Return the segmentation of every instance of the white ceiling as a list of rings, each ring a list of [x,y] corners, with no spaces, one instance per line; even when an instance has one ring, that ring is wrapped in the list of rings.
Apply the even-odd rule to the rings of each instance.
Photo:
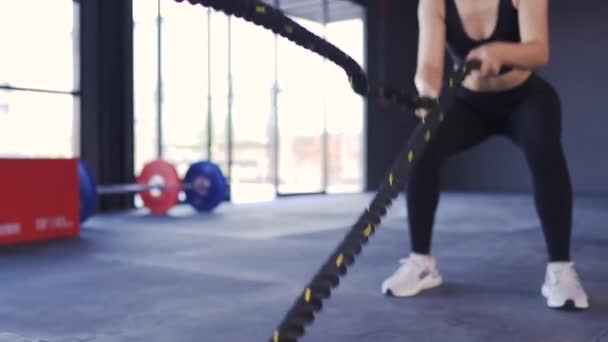
[[[279,0],[280,8],[289,15],[319,22],[323,22],[323,0]],[[326,0],[328,9],[328,20],[329,22],[362,17],[363,11],[362,7],[349,0]],[[265,3],[274,4],[275,0],[263,0]]]

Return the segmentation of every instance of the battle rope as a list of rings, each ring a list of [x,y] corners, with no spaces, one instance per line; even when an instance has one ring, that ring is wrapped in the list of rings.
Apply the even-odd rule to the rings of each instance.
[[[257,0],[187,0],[192,4],[200,4],[246,20],[270,30],[309,50],[314,52],[332,61],[345,71],[354,91],[363,96],[381,98],[405,106],[410,109],[421,108],[432,109],[426,119],[416,127],[405,148],[394,163],[368,208],[358,219],[335,250],[306,287],[287,313],[283,320],[270,339],[271,342],[295,342],[305,334],[305,327],[314,321],[314,314],[322,309],[323,300],[329,298],[332,289],[338,287],[340,277],[346,274],[347,268],[353,264],[362,247],[373,233],[395,198],[403,188],[415,163],[423,153],[427,144],[431,140],[445,115],[438,98],[411,96],[405,92],[368,83],[364,70],[352,58],[330,43],[307,30],[286,16],[279,10]],[[470,61],[458,67],[449,81],[450,90],[459,86],[471,70],[479,68],[479,61]],[[175,0],[180,3],[185,0]]]

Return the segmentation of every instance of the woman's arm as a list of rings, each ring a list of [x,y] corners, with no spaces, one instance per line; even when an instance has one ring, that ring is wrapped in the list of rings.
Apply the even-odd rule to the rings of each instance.
[[[480,71],[481,77],[497,75],[503,65],[507,65],[518,69],[531,70],[544,66],[548,63],[550,54],[549,42],[548,13],[548,0],[521,0],[518,5],[520,36],[521,34],[521,43],[501,42],[494,42],[486,44],[470,52],[467,59],[478,59],[482,61],[482,67]]]
[[[415,79],[415,84],[420,96],[439,97],[443,80],[445,51],[444,53],[446,32],[444,19],[445,13],[445,8],[444,1],[430,0],[420,0],[418,7],[418,17],[419,35],[417,65],[417,69]]]

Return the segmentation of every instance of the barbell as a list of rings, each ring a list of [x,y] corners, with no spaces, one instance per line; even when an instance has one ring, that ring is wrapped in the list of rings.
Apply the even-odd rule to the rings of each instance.
[[[144,205],[152,214],[164,214],[178,202],[180,192],[184,191],[186,197],[184,201],[200,212],[208,212],[213,210],[228,197],[228,182],[217,165],[208,161],[201,161],[191,164],[183,180],[180,179],[174,166],[164,160],[155,160],[146,164],[134,184],[124,184],[98,185],[92,173],[85,163],[80,160],[78,169],[80,190],[80,221],[83,222],[96,213],[99,196],[118,194],[139,193]]]

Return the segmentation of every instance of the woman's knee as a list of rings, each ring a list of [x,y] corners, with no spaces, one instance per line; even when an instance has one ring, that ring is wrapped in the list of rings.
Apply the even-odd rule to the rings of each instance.
[[[419,186],[424,187],[424,184],[433,184],[438,182],[439,172],[441,165],[443,159],[439,150],[430,145],[429,145],[425,151],[417,161],[412,169],[409,181],[409,188],[416,188]]]
[[[569,177],[567,162],[562,145],[559,143],[542,141],[544,142],[539,142],[531,143],[523,147],[523,150],[532,172],[535,178],[550,179],[560,179]]]
[[[539,132],[536,134],[527,134],[519,139],[518,144],[523,150],[526,155],[537,159],[540,158],[544,159],[545,158],[553,159],[563,153],[562,143],[558,134],[554,133]]]
[[[540,119],[551,127],[555,127],[561,131],[562,109],[561,99],[557,91],[550,83],[539,77],[533,83],[531,93],[533,94],[528,101],[531,103],[531,109],[536,111]]]

